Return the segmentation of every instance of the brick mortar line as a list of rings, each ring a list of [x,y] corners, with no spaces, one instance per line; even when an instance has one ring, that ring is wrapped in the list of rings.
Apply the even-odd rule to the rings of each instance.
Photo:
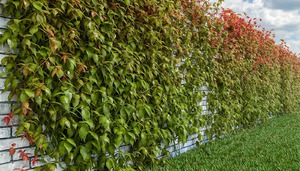
[[[17,150],[19,150],[27,148],[33,148],[33,146],[23,146],[25,147],[21,147],[15,148],[16,152],[15,154],[17,154]],[[0,153],[6,152],[9,153],[9,150],[0,150]],[[15,161],[17,160],[12,160]]]

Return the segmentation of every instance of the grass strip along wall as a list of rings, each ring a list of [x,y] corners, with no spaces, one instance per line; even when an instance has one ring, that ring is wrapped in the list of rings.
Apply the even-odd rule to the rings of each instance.
[[[8,28],[0,38],[0,43],[7,43],[12,50],[18,49],[18,54],[10,54],[2,60],[2,65],[6,65],[6,73],[5,91],[10,91],[9,99],[16,95],[18,104],[13,106],[10,118],[18,115],[20,124],[16,134],[25,136],[43,160],[44,154],[51,156],[56,162],[46,164],[41,169],[53,170],[56,163],[64,162],[68,170],[85,170],[89,169],[102,170],[141,170],[146,166],[157,164],[162,160],[156,157],[161,153],[168,156],[167,147],[176,139],[183,143],[187,141],[187,136],[197,132],[201,140],[200,127],[209,126],[207,134],[211,136],[227,133],[237,126],[249,127],[272,116],[292,112],[299,108],[299,62],[296,55],[289,50],[284,43],[276,45],[270,32],[258,28],[255,19],[247,20],[231,11],[219,8],[220,2],[212,4],[205,0],[153,0],[149,1],[135,0],[62,0],[6,0],[3,13],[11,17]],[[201,108],[198,104],[204,95],[200,89],[204,84],[210,91],[208,99],[211,115],[201,115]],[[127,152],[116,151],[122,145],[129,145],[131,149]],[[181,85],[183,79],[186,83]]]

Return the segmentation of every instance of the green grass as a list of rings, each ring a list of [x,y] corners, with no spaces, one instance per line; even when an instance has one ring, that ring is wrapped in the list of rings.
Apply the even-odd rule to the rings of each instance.
[[[200,148],[195,149],[168,160],[168,164],[164,166],[154,167],[151,171],[270,171],[289,171],[300,170],[300,114],[295,114],[291,115],[287,115],[269,120],[269,121],[256,127],[250,129],[239,131],[237,134],[228,136],[222,139],[211,142]]]

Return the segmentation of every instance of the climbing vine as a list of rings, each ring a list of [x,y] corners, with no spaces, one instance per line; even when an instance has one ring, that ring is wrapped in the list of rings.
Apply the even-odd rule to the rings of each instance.
[[[270,116],[274,116],[289,112],[296,111],[300,104],[296,97],[299,97],[299,80],[298,75],[299,61],[296,54],[291,52],[284,43],[280,45],[276,45],[273,39],[276,35],[257,24],[263,19],[250,18],[249,16],[241,16],[229,9],[223,9],[217,22],[222,25],[222,30],[212,30],[213,33],[218,35],[222,38],[210,41],[213,46],[219,49],[213,61],[215,68],[211,71],[212,79],[208,80],[211,90],[209,94],[210,111],[215,112],[207,118],[212,126],[208,133],[213,134],[221,135],[225,132],[230,132],[235,127],[249,127],[257,124],[257,121],[266,121]]]
[[[177,138],[184,143],[190,133],[197,133],[204,122],[198,119],[202,109],[197,105],[204,95],[199,92],[192,93],[194,89],[204,84],[204,79],[199,66],[189,67],[192,63],[202,60],[200,47],[209,48],[208,40],[203,39],[210,33],[206,26],[211,23],[211,18],[216,16],[208,13],[217,9],[205,1],[194,2],[188,1],[149,1],[131,0],[119,1],[92,0],[82,1],[76,0],[56,1],[8,0],[4,7],[4,13],[12,17],[7,29],[1,38],[1,43],[7,43],[12,50],[18,49],[18,53],[12,54],[2,60],[2,64],[6,64],[7,76],[5,90],[11,90],[9,98],[17,95],[18,105],[13,106],[13,115],[18,115],[20,122],[17,133],[25,136],[36,149],[36,153],[47,154],[57,162],[64,161],[68,170],[84,170],[92,168],[100,170],[117,170],[131,168],[142,170],[144,166],[159,162],[157,156],[161,153],[167,155],[167,147]],[[129,152],[118,150],[120,146],[130,146]],[[183,78],[188,82],[185,86],[180,85]],[[43,167],[53,168],[52,163]],[[186,61],[178,68],[177,66],[181,61]],[[212,56],[208,53],[204,56]]]

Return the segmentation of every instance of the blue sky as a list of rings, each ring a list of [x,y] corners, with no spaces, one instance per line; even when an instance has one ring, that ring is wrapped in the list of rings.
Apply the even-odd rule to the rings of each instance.
[[[284,39],[287,43],[291,50],[296,53],[300,53],[300,0],[224,0],[222,7],[226,8],[230,8],[236,12],[241,13],[246,12],[246,14],[253,18],[261,18],[264,20],[260,24],[268,30],[274,29],[273,33],[277,34],[275,40],[279,43],[280,39]]]

